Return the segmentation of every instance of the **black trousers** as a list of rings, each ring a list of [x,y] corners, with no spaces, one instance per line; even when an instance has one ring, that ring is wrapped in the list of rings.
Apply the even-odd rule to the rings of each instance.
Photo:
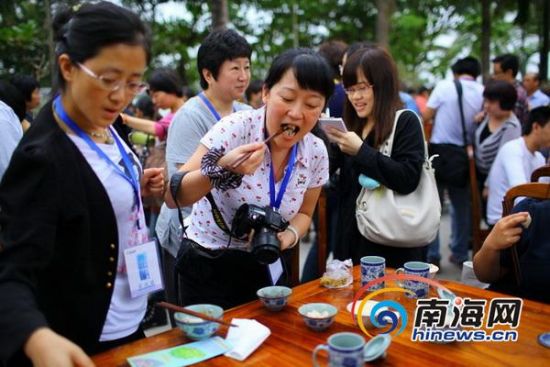
[[[225,310],[256,299],[256,290],[272,284],[267,265],[259,264],[251,253],[235,250],[227,250],[219,257],[212,259],[203,256],[192,249],[188,249],[179,260],[179,287],[183,305],[188,305],[202,303],[216,304]]]

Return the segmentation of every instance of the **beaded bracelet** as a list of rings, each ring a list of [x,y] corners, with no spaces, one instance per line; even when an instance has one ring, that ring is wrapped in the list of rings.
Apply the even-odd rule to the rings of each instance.
[[[201,164],[201,174],[209,178],[213,187],[222,191],[225,191],[230,189],[234,189],[240,186],[242,182],[243,175],[231,171],[218,165],[217,163],[221,157],[223,157],[225,150],[224,148],[212,148],[202,157]]]

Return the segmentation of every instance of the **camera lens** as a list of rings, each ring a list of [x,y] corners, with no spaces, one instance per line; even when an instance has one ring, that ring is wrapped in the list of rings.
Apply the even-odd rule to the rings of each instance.
[[[263,227],[255,234],[252,244],[252,251],[258,262],[265,265],[274,263],[278,259],[280,255],[280,243],[275,232],[267,228]]]

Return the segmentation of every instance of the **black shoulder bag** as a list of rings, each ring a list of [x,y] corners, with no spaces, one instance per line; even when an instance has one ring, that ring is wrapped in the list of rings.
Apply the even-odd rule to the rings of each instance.
[[[215,259],[223,255],[230,245],[230,243],[222,250],[211,250],[202,246],[191,239],[187,237],[186,229],[181,212],[181,208],[177,200],[177,194],[181,185],[182,180],[189,171],[180,171],[171,176],[170,183],[170,191],[177,208],[179,221],[182,226],[182,236],[179,250],[176,256],[175,266],[178,273],[182,269],[184,257],[189,250],[201,256],[211,259]],[[229,229],[210,192],[206,196],[212,207],[213,216],[216,223],[222,230],[230,236],[230,242],[232,237]]]
[[[437,155],[439,156],[433,160],[432,165],[435,170],[435,175],[437,182],[443,184],[454,187],[465,187],[468,182],[469,174],[469,164],[467,150],[467,145],[465,121],[464,116],[462,100],[462,87],[460,81],[455,79],[454,82],[458,95],[458,101],[462,126],[463,146],[452,144],[429,144],[429,152],[430,156]]]

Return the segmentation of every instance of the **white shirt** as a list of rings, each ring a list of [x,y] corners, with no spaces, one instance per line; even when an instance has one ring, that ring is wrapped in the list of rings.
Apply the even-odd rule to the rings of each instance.
[[[326,148],[322,140],[309,133],[298,144],[296,157],[291,176],[280,206],[279,211],[284,219],[289,221],[297,214],[302,204],[306,190],[322,186],[328,179],[328,156]],[[217,148],[224,147],[226,153],[240,145],[255,142],[260,142],[264,140],[264,108],[256,110],[250,110],[238,112],[224,118],[218,123],[201,139],[201,143],[209,149],[213,147]],[[270,151],[266,150],[264,160],[253,175],[244,175],[241,186],[236,189],[231,189],[224,192],[216,189],[210,191],[226,223],[230,227],[236,211],[243,203],[254,204],[262,207],[270,205],[269,182],[271,159]],[[211,249],[217,249],[227,246],[229,237],[217,226],[212,215],[210,203],[205,196],[193,205],[192,214],[186,218],[187,235],[201,245]],[[238,249],[245,249],[246,242],[232,238],[231,248]],[[275,186],[275,192],[279,193],[282,178]]]
[[[0,100],[0,180],[2,179],[3,175],[9,164],[12,155],[23,134],[21,123],[11,107]]]
[[[114,167],[98,155],[86,142],[76,135],[67,134],[82,153],[103,185],[109,197],[116,218],[119,244],[118,248],[119,252],[118,256],[117,273],[114,284],[113,294],[103,329],[99,341],[115,340],[130,335],[136,331],[145,313],[147,304],[147,296],[131,298],[130,291],[123,253],[125,249],[142,244],[148,241],[148,233],[145,221],[142,204],[138,212],[134,206],[134,194],[131,184],[115,171]],[[121,155],[116,144],[96,144],[108,157],[123,170],[125,169]],[[132,161],[136,177],[140,177],[141,168],[136,157],[126,145],[122,142]],[[139,217],[141,228],[137,228],[136,221]]]
[[[437,84],[430,96],[426,106],[436,111],[430,143],[464,145],[460,112],[458,102],[458,95],[455,84],[452,80],[443,80]],[[474,128],[473,119],[476,114],[481,111],[483,100],[483,86],[474,80],[460,79],[462,87],[462,99],[464,114],[464,120],[467,131],[467,142],[471,144]]]
[[[502,201],[507,191],[513,187],[530,181],[530,176],[535,169],[545,164],[544,158],[541,153],[537,151],[533,153],[527,149],[524,138],[520,137],[505,144],[499,151],[492,166],[487,180],[487,184],[489,192],[487,207],[488,224],[494,225],[502,216]]]
[[[529,109],[533,109],[537,107],[549,105],[550,103],[550,97],[544,93],[539,89],[537,89],[532,95],[527,98],[529,106]]]

